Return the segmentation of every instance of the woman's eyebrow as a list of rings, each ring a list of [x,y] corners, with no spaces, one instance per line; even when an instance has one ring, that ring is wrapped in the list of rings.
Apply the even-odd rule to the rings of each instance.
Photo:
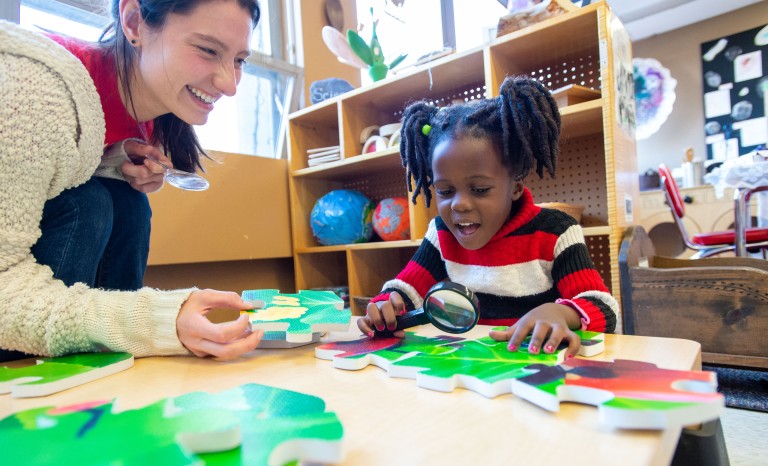
[[[229,47],[224,43],[215,37],[205,34],[197,33],[193,33],[192,37],[200,40],[205,41],[225,51],[229,51]],[[246,56],[250,56],[251,52],[250,50],[241,50],[237,55],[245,54]]]

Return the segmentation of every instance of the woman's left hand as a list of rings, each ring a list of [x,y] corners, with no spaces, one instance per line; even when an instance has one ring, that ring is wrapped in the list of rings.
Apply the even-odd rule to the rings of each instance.
[[[124,162],[121,167],[122,172],[125,179],[135,190],[146,193],[156,192],[163,186],[164,180],[165,169],[157,163],[146,159],[151,158],[156,160],[169,167],[172,167],[172,162],[159,150],[155,147],[137,140],[125,140],[123,147],[129,159]]]
[[[236,309],[241,311],[253,308],[253,304],[246,302],[236,293],[208,289],[194,291],[181,307],[176,323],[178,337],[182,344],[190,351],[198,357],[213,356],[223,360],[233,359],[253,350],[257,347],[264,334],[263,330],[252,331],[248,315],[242,313],[239,318],[233,321],[221,323],[212,323],[206,316],[211,309],[216,308]]]
[[[571,308],[562,304],[546,303],[531,310],[517,322],[503,331],[490,331],[489,336],[497,341],[509,341],[508,350],[515,351],[530,333],[531,337],[527,351],[532,354],[537,354],[543,349],[543,353],[554,353],[563,341],[568,341],[567,355],[576,356],[581,344],[579,336],[572,331],[570,327],[580,325],[580,321],[576,312]]]

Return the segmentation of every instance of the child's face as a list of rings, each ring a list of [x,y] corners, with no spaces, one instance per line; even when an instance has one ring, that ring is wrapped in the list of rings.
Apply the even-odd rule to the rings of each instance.
[[[438,144],[434,150],[432,163],[433,183],[435,189],[439,214],[461,245],[467,249],[474,250],[481,248],[492,238],[509,219],[513,203],[523,194],[523,183],[512,178],[508,168],[502,165],[500,155],[491,142],[484,138],[461,138],[454,140],[446,140]]]
[[[252,24],[250,13],[235,1],[199,2],[190,14],[169,14],[165,25],[159,30],[152,30],[145,26],[140,28],[140,44],[137,79],[138,91],[134,97],[141,100],[136,103],[143,116],[154,117],[171,112],[189,124],[200,125],[206,122],[216,100],[224,96],[233,96],[241,76],[243,60],[249,55]]]

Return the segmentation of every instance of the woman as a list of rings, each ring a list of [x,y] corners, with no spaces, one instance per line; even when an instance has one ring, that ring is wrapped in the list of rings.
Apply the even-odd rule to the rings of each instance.
[[[143,288],[136,291],[110,291],[60,279],[54,273],[56,269],[43,264],[31,253],[44,231],[54,225],[43,225],[51,203],[90,183],[104,148],[105,122],[99,95],[83,64],[53,41],[7,22],[0,22],[0,114],[0,305],[0,361],[19,355],[8,350],[47,356],[105,349],[130,352],[135,356],[190,354],[233,358],[256,348],[263,332],[251,332],[247,317],[223,324],[213,324],[204,316],[211,308],[220,307],[242,310],[251,307],[235,293],[193,289],[166,291]],[[161,96],[156,110],[143,106],[152,99],[137,98],[141,92],[154,86],[130,87],[135,97],[137,114],[150,116],[173,103],[175,112],[203,120],[205,112],[181,101]],[[134,187],[152,189],[151,174],[153,167],[122,164],[121,169]],[[141,40],[161,40],[175,21],[195,17],[195,8],[185,13],[169,13],[163,29],[142,30]],[[76,254],[91,248],[100,227],[92,224],[94,236],[68,245]],[[228,46],[226,58],[232,57],[243,49],[234,50],[226,39],[221,42]],[[241,3],[213,0],[199,5],[220,5]],[[84,197],[63,205],[85,207]],[[139,53],[138,67],[152,54]],[[215,86],[204,87],[206,94],[215,97]],[[238,6],[243,18],[251,18],[250,13]],[[236,79],[233,64],[228,70],[234,83]],[[228,68],[221,59],[217,61],[221,70]],[[195,89],[204,89],[200,82]]]
[[[135,291],[142,286],[149,248],[151,210],[146,194],[161,189],[163,182],[163,169],[146,157],[191,172],[200,167],[200,156],[204,154],[191,125],[204,125],[216,100],[223,96],[234,96],[249,49],[251,34],[261,15],[257,0],[112,0],[111,9],[114,22],[104,33],[99,43],[91,43],[71,38],[49,35],[81,60],[95,83],[106,118],[105,153],[94,177],[80,187],[70,190],[46,204],[41,227],[44,234],[32,250],[38,261],[51,267],[56,277],[68,284],[81,282],[94,287]]]

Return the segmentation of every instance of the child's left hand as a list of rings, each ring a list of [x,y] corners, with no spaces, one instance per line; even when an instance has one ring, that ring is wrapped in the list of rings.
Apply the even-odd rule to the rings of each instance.
[[[502,331],[490,331],[489,336],[497,341],[505,341],[509,340],[508,349],[513,352],[521,345],[527,336],[531,335],[528,351],[532,354],[537,354],[543,349],[544,353],[554,353],[563,341],[568,341],[567,355],[576,355],[580,347],[580,338],[570,328],[580,328],[581,323],[578,314],[571,308],[561,304],[547,303],[533,309],[513,325]]]

